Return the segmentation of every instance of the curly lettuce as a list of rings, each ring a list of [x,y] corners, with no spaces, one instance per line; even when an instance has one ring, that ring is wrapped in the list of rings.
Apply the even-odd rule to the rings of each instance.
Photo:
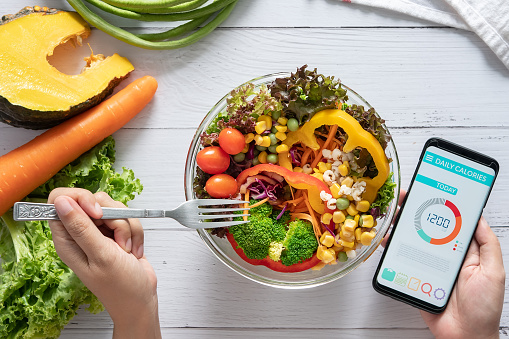
[[[306,70],[307,65],[304,65],[288,77],[284,78],[278,78],[271,84],[268,87],[272,96],[281,102],[286,118],[296,118],[301,126],[307,121],[317,112],[325,109],[337,107],[337,103],[348,100],[346,89],[342,88],[340,79],[335,80],[333,76],[328,77],[318,73],[316,68],[312,71]]]
[[[2,268],[0,272],[0,338],[57,338],[63,328],[75,315],[80,305],[89,305],[87,310],[93,313],[100,313],[104,308],[97,298],[88,290],[71,269],[62,262],[55,250],[50,229],[46,221],[37,221],[21,222],[12,220],[12,210],[0,217],[0,253],[2,260]],[[102,142],[61,170],[53,177],[30,194],[25,200],[45,202],[50,191],[56,187],[78,187],[88,189],[93,192],[105,191],[115,199],[126,203],[142,191],[142,185],[131,170],[124,168],[122,173],[118,173],[112,168],[115,159],[114,140],[109,137]]]
[[[370,207],[370,213],[375,220],[379,217],[384,215],[386,213],[389,206],[391,202],[395,197],[394,189],[396,186],[396,182],[393,182],[393,173],[391,172],[382,187],[378,190],[377,197]]]

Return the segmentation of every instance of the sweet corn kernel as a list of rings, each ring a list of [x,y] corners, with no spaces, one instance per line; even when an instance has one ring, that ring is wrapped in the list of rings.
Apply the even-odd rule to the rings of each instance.
[[[278,125],[274,127],[276,128],[276,130],[280,132],[287,132],[288,127],[286,126]]]
[[[293,172],[302,173],[303,171],[304,170],[300,167],[294,167],[293,170]]]
[[[260,135],[256,135],[254,136],[254,140],[256,144],[257,145],[261,145],[261,144],[263,141],[263,137]]]
[[[265,147],[269,147],[271,145],[271,141],[269,136],[263,136],[262,139],[262,143],[259,145]]]
[[[332,219],[332,214],[330,213],[324,213],[321,217],[321,222],[327,225],[329,224]]]
[[[342,229],[342,234],[341,238],[344,239],[349,239],[353,237],[354,235],[353,231],[351,231],[344,229],[344,225]],[[346,240],[349,241],[351,240]]]
[[[359,221],[360,215],[358,214],[354,216],[354,220],[358,225]]]
[[[285,133],[283,132],[279,132],[275,133],[276,138],[282,141],[284,141],[287,137]]]
[[[326,163],[325,166],[327,170],[332,170],[332,163]]]
[[[277,121],[280,125],[286,125],[288,120],[288,119],[284,117],[280,117]]]
[[[322,181],[323,181],[323,174],[321,173],[314,173],[310,175],[312,176]]]
[[[327,170],[326,164],[323,162],[319,162],[317,166],[320,172],[323,173]]]
[[[356,241],[360,241],[362,232],[362,229],[360,228],[356,228],[354,232],[355,233],[355,237]]]
[[[267,125],[265,121],[260,121],[256,123],[255,128],[256,133],[260,134],[264,132],[267,128]]]
[[[320,243],[325,246],[327,247],[331,247],[334,243],[335,242],[334,237],[328,232],[324,232],[320,238]]]
[[[345,165],[350,171],[350,163],[347,161],[343,161],[343,165]]]
[[[350,195],[348,195],[347,198],[349,201],[354,201],[354,198]]]
[[[351,188],[353,186],[353,182],[354,182],[352,177],[346,177],[341,183],[341,185],[344,185]]]
[[[346,176],[350,173],[349,172],[348,168],[344,165],[343,164],[338,166],[338,172],[339,172],[341,176]]]
[[[338,199],[340,197],[339,193],[340,189],[340,185],[336,183],[334,183],[334,184],[330,186],[330,190],[333,197],[333,198]]]
[[[263,164],[267,163],[267,152],[265,151],[261,151],[263,152],[259,153],[258,157],[258,161]]]
[[[328,249],[323,251],[323,257],[322,261],[326,263],[329,263],[336,259],[336,255],[333,249]]]
[[[353,232],[357,226],[357,222],[353,219],[347,219],[344,221],[343,230],[344,231],[346,231]]]
[[[243,153],[247,153],[249,151],[250,145],[247,143],[246,142],[244,149],[240,152]]]
[[[377,232],[371,231],[368,232],[363,232],[361,235],[360,240],[361,244],[365,246],[369,246],[374,238]]]
[[[344,239],[340,239],[339,241],[339,245],[344,246],[342,247],[354,248],[355,244],[352,240],[352,242],[345,241]]]
[[[318,259],[321,260],[323,260],[323,255],[325,250],[327,250],[327,248],[323,246],[319,245],[321,246],[318,246],[317,250],[317,254],[316,254]]]
[[[257,120],[259,122],[264,121],[266,124],[266,129],[270,129],[272,126],[272,118],[270,116],[266,115],[260,115]]]
[[[334,244],[335,245],[330,248],[332,249],[336,252],[338,252],[344,249],[344,247],[335,242]]]
[[[247,133],[249,134],[244,135],[245,141],[247,144],[254,140],[254,134],[252,133]]]
[[[313,172],[316,173],[321,173],[319,169],[317,168],[313,168]]]
[[[323,262],[319,262],[319,263],[311,268],[311,270],[318,271],[322,269],[326,264]]]
[[[365,200],[360,200],[356,205],[356,209],[361,212],[367,212],[369,209],[370,205],[369,201]]]
[[[369,215],[363,215],[361,216],[362,222],[362,227],[365,227],[370,228],[374,226],[374,223],[373,216],[368,214]]]
[[[349,215],[354,216],[357,214],[358,214],[358,212],[353,203],[352,202],[346,210]]]
[[[276,147],[276,151],[277,153],[288,152],[289,150],[289,149],[288,145],[282,144]]]
[[[345,241],[354,243],[355,245],[355,236],[352,232],[352,235],[344,238]]]
[[[343,211],[335,211],[333,214],[333,221],[336,223],[341,223],[345,221],[346,217]]]

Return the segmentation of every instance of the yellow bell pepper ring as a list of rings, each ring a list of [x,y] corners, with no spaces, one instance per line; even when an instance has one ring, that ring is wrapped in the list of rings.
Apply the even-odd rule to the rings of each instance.
[[[372,178],[363,178],[359,179],[366,182],[366,190],[363,195],[363,198],[371,203],[375,200],[379,189],[384,184],[390,173],[389,163],[384,151],[377,139],[370,133],[362,128],[358,121],[343,110],[335,109],[327,109],[317,113],[307,122],[296,131],[288,133],[286,139],[282,142],[290,149],[295,143],[300,142],[306,146],[318,151],[320,147],[313,132],[318,128],[324,125],[337,125],[343,129],[348,136],[347,141],[343,147],[343,151],[347,153],[352,151],[357,147],[363,147],[370,153],[375,163],[378,173],[376,177]],[[280,166],[292,170],[292,164],[289,152],[279,153],[279,162]]]

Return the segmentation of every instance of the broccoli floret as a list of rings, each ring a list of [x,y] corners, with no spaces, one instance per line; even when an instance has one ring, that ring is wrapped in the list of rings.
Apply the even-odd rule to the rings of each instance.
[[[276,222],[272,219],[272,205],[265,203],[257,207],[253,208],[249,211],[250,215],[248,218],[249,223],[229,227],[229,231],[233,236],[239,247],[242,248],[246,256],[251,259],[265,259],[269,254],[269,249],[272,242],[281,242],[285,239],[286,233],[286,229],[284,223]]]
[[[279,241],[280,242],[275,241],[273,242],[271,242],[269,248],[269,258],[274,261],[276,262],[280,260],[281,255],[283,248],[283,242]]]
[[[283,243],[284,248],[281,254],[281,262],[286,266],[290,266],[297,263],[302,262],[312,257],[318,246],[318,243],[315,236],[312,225],[309,221],[303,220],[296,220],[289,223],[289,228]]]

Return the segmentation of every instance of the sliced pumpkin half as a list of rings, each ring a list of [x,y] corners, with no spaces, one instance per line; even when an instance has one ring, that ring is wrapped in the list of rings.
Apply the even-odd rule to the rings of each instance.
[[[85,58],[86,64],[84,69],[80,74],[74,75],[63,74],[49,63],[47,57],[52,55],[56,47],[71,40],[79,44],[90,35],[90,26],[76,13],[36,6],[25,8],[16,14],[3,16],[0,21],[0,121],[14,126],[35,129],[45,129],[53,126],[96,105],[112,92],[115,87],[135,69],[127,59],[116,54],[106,57],[98,54]]]

